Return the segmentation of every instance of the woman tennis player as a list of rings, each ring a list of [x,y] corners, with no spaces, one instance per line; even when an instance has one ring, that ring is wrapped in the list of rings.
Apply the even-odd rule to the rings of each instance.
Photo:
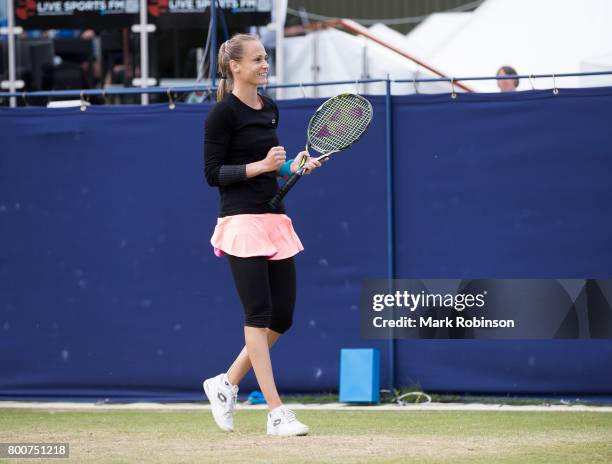
[[[267,434],[284,436],[305,435],[310,431],[281,401],[275,385],[269,349],[292,324],[296,292],[296,274],[293,256],[304,249],[282,204],[272,211],[268,203],[278,191],[277,176],[287,177],[296,171],[302,162],[307,173],[322,165],[305,151],[299,153],[294,160],[287,160],[285,150],[279,143],[276,132],[279,120],[278,107],[269,97],[257,95],[257,87],[266,84],[268,70],[267,55],[261,42],[255,36],[240,34],[221,44],[218,57],[220,81],[216,104],[211,110],[205,123],[205,174],[208,184],[219,188],[221,199],[220,214],[211,240],[216,256],[226,256],[244,310],[244,332],[246,345],[226,372],[204,381],[204,390],[210,402],[215,423],[224,431],[233,431],[233,416],[240,382],[252,366],[268,405]]]

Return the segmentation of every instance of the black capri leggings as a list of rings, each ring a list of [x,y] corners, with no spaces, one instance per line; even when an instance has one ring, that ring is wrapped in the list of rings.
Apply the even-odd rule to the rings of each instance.
[[[292,324],[296,295],[296,276],[295,265],[293,257],[282,260],[269,260],[264,257],[255,257],[243,258],[227,255],[234,280],[245,314],[245,326],[271,329],[279,333],[286,332]]]

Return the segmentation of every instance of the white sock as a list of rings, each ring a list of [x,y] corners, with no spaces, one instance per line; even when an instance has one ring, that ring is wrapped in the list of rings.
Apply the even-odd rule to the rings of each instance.
[[[277,413],[279,413],[284,406],[285,405],[281,405],[269,411],[270,416],[271,415]]]

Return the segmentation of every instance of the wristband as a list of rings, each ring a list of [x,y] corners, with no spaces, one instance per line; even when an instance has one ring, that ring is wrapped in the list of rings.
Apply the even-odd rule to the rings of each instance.
[[[283,163],[279,169],[279,175],[284,178],[288,178],[292,175],[291,168],[291,163],[293,162],[293,158]]]

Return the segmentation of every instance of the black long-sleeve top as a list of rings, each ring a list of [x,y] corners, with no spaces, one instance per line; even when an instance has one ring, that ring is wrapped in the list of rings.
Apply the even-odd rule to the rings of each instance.
[[[278,191],[277,172],[267,172],[251,178],[246,178],[246,164],[264,159],[271,148],[279,145],[276,131],[279,118],[278,108],[272,99],[262,95],[263,107],[259,110],[252,109],[230,92],[210,110],[206,120],[204,142],[205,176],[209,186],[219,186],[221,201],[219,217],[242,214],[285,213],[282,203],[273,212],[267,204]]]

